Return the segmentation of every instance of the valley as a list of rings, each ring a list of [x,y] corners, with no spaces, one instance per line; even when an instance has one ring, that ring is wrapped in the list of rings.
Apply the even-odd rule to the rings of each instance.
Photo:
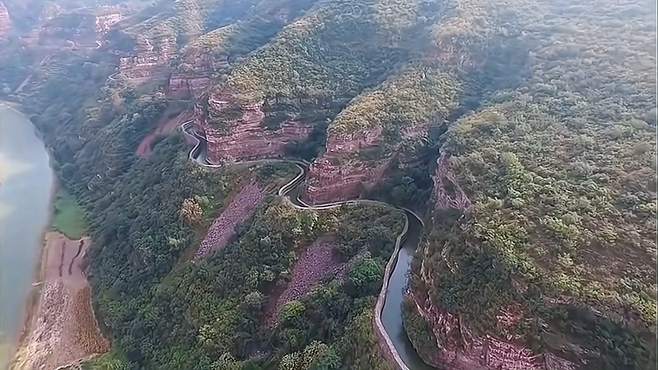
[[[87,369],[500,369],[504,370],[649,369],[655,364],[656,184],[655,3],[644,0],[541,1],[417,0],[183,0],[173,1],[101,0],[93,4],[78,0],[0,0],[0,98],[20,108],[42,136],[59,186],[52,227],[65,234],[49,233],[43,255],[43,285],[11,368],[78,366]],[[0,166],[0,192],[10,188],[16,161]],[[8,243],[18,243],[38,255],[38,245],[4,232]],[[28,280],[34,266],[14,266]],[[36,241],[42,227],[27,233]],[[0,207],[1,218],[15,207]],[[5,336],[18,328],[1,328]]]

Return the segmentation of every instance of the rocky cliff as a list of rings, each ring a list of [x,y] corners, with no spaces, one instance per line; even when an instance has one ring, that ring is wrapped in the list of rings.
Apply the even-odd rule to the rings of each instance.
[[[287,119],[274,127],[265,127],[265,122],[267,115],[263,110],[264,102],[248,103],[239,103],[232,94],[224,92],[215,92],[210,95],[205,106],[197,105],[195,112],[197,128],[205,134],[208,144],[208,160],[212,163],[232,162],[265,158],[281,157],[285,155],[287,145],[297,142],[303,142],[308,138],[313,129],[312,125],[293,118]]]
[[[143,83],[154,79],[161,78],[169,71],[169,63],[174,57],[176,50],[175,36],[164,33],[151,36],[138,36],[136,42],[133,55],[120,58],[119,69],[120,74],[127,79],[130,83],[137,84]]]
[[[456,315],[434,305],[430,297],[421,297],[415,292],[410,298],[414,307],[419,314],[431,327],[433,338],[438,349],[431,358],[424,359],[429,363],[438,368],[446,367],[456,370],[487,370],[491,369],[504,370],[575,370],[579,365],[550,353],[536,353],[526,346],[517,343],[511,338],[500,338],[490,335],[477,335]],[[497,317],[501,326],[514,326],[524,317],[513,307],[509,307]]]
[[[7,9],[3,2],[0,2],[0,41],[6,39],[11,29],[11,20]]]
[[[391,164],[398,159],[402,163],[414,163],[415,151],[427,143],[432,125],[442,124],[449,113],[455,108],[459,90],[458,83],[452,74],[441,71],[437,66],[423,63],[411,63],[403,72],[391,78],[373,91],[364,94],[354,100],[330,125],[326,148],[326,152],[311,165],[308,186],[304,195],[307,200],[314,203],[355,198],[382,180]]]
[[[327,141],[326,151],[324,155],[312,163],[307,183],[306,191],[304,196],[306,200],[312,203],[322,203],[333,201],[350,199],[358,197],[364,190],[380,181],[390,163],[390,158],[383,158],[378,160],[360,161],[352,154],[369,151],[375,152],[381,149],[381,129],[376,128],[368,131],[363,131],[349,135],[330,135]]]
[[[180,99],[199,98],[212,82],[212,76],[214,72],[226,69],[229,65],[228,60],[228,56],[215,56],[210,49],[203,41],[207,39],[207,35],[185,49],[178,65],[170,77],[167,91],[169,96]]]

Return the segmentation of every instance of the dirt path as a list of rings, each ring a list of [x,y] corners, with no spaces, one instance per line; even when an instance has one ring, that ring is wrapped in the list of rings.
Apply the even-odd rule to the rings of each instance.
[[[38,300],[26,324],[26,330],[11,365],[11,369],[54,369],[109,350],[109,343],[101,334],[96,321],[91,304],[91,290],[84,271],[84,260],[90,243],[90,239],[72,240],[57,232],[48,232],[46,236],[46,245],[43,253],[41,274],[42,286]]]

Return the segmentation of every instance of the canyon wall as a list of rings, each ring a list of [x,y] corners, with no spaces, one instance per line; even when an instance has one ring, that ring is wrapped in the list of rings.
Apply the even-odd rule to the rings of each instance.
[[[447,367],[456,370],[576,370],[577,364],[550,353],[536,353],[521,344],[514,343],[513,338],[499,338],[489,335],[475,335],[469,327],[460,319],[459,315],[453,314],[434,305],[429,296],[422,298],[419,293],[411,293],[410,297],[416,310],[423,319],[429,324],[438,349],[433,358],[424,360],[439,368]],[[523,317],[512,306],[498,316],[499,323],[503,325],[507,322],[512,325]],[[421,274],[428,273],[421,268]]]
[[[216,92],[209,95],[205,108],[197,104],[195,111],[195,119],[197,128],[204,134],[208,143],[208,161],[212,163],[234,162],[267,158],[276,158],[285,156],[287,145],[296,142],[301,142],[307,140],[313,129],[313,125],[294,119],[287,119],[275,128],[264,128],[266,114],[263,110],[263,102],[239,104],[231,94]]]
[[[193,46],[186,49],[182,57],[182,62],[170,76],[167,95],[173,98],[183,99],[187,99],[191,98],[196,99],[200,97],[207,88],[211,85],[213,72],[225,69],[229,66],[228,59],[217,59],[210,53],[202,48]]]
[[[169,64],[175,55],[176,49],[175,37],[165,34],[154,36],[138,36],[136,42],[133,55],[120,58],[119,69],[120,74],[132,84],[140,84],[156,78],[161,78],[168,73],[169,68]]]
[[[330,134],[327,140],[326,152],[311,164],[304,198],[311,203],[315,204],[357,198],[366,187],[373,185],[381,179],[391,159],[385,159],[370,161],[362,161],[354,157],[367,150],[377,150],[381,143],[382,129],[376,128],[347,135]]]
[[[430,127],[429,122],[409,127],[401,128],[398,140],[393,143],[385,137],[384,129],[380,125],[350,133],[330,132],[326,144],[326,152],[311,164],[306,189],[303,198],[309,202],[315,204],[358,198],[363,192],[369,190],[386,177],[386,173],[394,161],[398,160],[402,163],[413,164],[415,159],[405,155],[405,146],[410,143],[417,142],[428,135]]]

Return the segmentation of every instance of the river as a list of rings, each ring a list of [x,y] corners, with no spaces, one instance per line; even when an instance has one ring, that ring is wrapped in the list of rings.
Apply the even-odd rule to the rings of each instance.
[[[422,361],[410,341],[403,325],[403,317],[402,313],[404,296],[408,286],[409,276],[412,261],[422,233],[423,227],[421,223],[415,215],[410,212],[405,211],[409,221],[409,227],[406,238],[399,251],[397,261],[389,279],[389,283],[386,296],[386,300],[382,312],[382,323],[402,360],[412,370],[424,370],[433,369]]]
[[[51,196],[54,185],[54,176],[50,167],[49,156],[33,125],[27,117],[0,102],[0,368],[6,367],[9,354],[15,343],[23,322],[26,302],[37,267],[42,245],[42,234],[49,222]]]

